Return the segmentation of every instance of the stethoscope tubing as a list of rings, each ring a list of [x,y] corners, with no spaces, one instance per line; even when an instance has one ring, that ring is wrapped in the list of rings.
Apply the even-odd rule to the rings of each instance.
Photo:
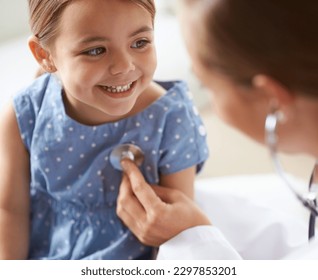
[[[315,169],[318,165],[317,161],[315,165],[310,179],[308,193],[301,194],[295,189],[286,176],[281,164],[278,158],[276,149],[277,145],[276,126],[277,128],[278,119],[277,112],[272,112],[267,116],[265,125],[266,139],[265,139],[269,148],[272,160],[277,173],[283,180],[285,184],[294,194],[297,199],[308,209],[310,213],[308,234],[308,238],[311,239],[315,236],[315,226],[316,218],[318,215],[317,200],[316,202],[317,193],[312,193],[310,189],[314,179]]]

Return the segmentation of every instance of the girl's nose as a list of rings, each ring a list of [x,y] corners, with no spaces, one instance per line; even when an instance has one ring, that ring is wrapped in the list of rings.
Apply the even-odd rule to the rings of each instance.
[[[129,73],[131,71],[135,70],[135,65],[134,65],[132,57],[128,54],[126,54],[122,52],[118,52],[117,54],[113,54],[111,66],[110,64],[110,72],[112,75],[125,74]]]

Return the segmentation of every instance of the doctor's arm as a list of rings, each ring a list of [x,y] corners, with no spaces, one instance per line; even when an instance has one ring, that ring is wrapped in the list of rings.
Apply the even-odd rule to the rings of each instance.
[[[155,246],[162,245],[159,250],[159,258],[174,259],[237,259],[241,257],[238,254],[231,246],[217,229],[212,226],[209,220],[206,216],[197,206],[192,200],[179,190],[156,186],[148,186],[139,170],[132,162],[126,160],[123,162],[124,174],[118,199],[117,214],[136,236],[139,240],[145,244]]]
[[[29,183],[30,179],[29,172],[29,157],[21,139],[14,111],[11,104],[7,109],[2,111],[0,122],[0,185],[0,259],[26,259],[28,254],[29,240],[29,221],[30,217],[29,206]]]

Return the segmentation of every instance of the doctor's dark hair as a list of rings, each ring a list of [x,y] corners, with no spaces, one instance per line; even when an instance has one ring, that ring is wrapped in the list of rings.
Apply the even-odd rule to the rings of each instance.
[[[72,2],[76,1],[78,0],[28,0],[29,8],[29,22],[32,33],[37,37],[40,43],[44,46],[49,46],[54,38],[58,33],[58,28],[60,19],[63,12],[66,7]],[[154,19],[156,11],[155,7],[154,0],[117,0],[120,1],[124,1],[134,3],[143,8],[149,12],[154,23]]]
[[[239,0],[184,0],[190,5],[196,5],[202,15],[197,19],[203,21],[203,44],[198,47],[198,52],[201,62],[208,68],[220,71],[241,84],[250,85],[252,77],[257,74],[265,74],[280,82],[292,91],[318,98],[318,0],[312,0]]]

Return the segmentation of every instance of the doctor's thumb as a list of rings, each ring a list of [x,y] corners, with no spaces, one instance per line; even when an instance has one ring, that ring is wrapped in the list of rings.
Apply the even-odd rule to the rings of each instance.
[[[132,186],[132,189],[134,189],[138,186],[143,186],[147,184],[142,173],[141,172],[138,166],[132,161],[128,159],[123,159],[121,162],[124,174],[127,176]]]
[[[131,177],[132,174],[135,174],[139,172],[139,169],[134,162],[129,159],[124,159],[121,161],[121,165],[124,173],[129,177]]]
[[[127,159],[122,159],[120,163],[121,163],[121,167],[122,167],[124,173],[127,173],[130,169],[130,165],[131,161]]]

